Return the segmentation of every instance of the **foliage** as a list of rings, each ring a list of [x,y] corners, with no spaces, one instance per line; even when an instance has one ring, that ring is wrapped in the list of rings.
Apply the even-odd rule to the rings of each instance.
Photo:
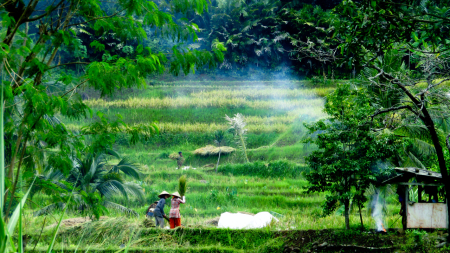
[[[289,51],[289,55],[300,62],[307,75],[315,74],[317,75],[321,74],[326,81],[328,74],[330,79],[337,77],[347,76],[341,74],[348,72],[346,68],[339,68],[339,71],[335,71],[336,66],[334,64],[335,58],[338,57],[337,49],[341,42],[338,37],[332,36],[336,29],[335,24],[339,17],[332,11],[323,10],[320,6],[306,5],[299,10],[291,8],[284,8],[281,12],[283,18],[290,21],[289,26],[285,28],[289,33],[289,38],[293,48]],[[332,68],[330,74],[328,68]]]
[[[111,155],[115,158],[121,158],[118,154],[110,150],[108,153],[92,154],[87,154],[83,160],[75,158],[73,162],[73,166],[67,178],[63,179],[74,189],[74,202],[73,209],[80,211],[84,215],[88,215],[93,219],[99,219],[100,216],[108,213],[108,208],[131,214],[136,214],[136,212],[126,207],[110,201],[111,198],[117,195],[121,195],[128,201],[131,197],[136,198],[142,201],[144,196],[140,186],[131,182],[126,182],[124,176],[128,176],[140,180],[141,174],[134,164],[129,162],[126,158],[121,159],[117,164],[108,166],[106,159],[107,155]],[[40,178],[40,184],[34,191],[43,191],[53,197],[57,191],[61,192],[61,196],[67,196],[67,192],[63,191],[68,188],[61,180],[62,173],[53,173],[49,171],[51,176]],[[55,197],[55,202],[34,213],[36,215],[41,215],[61,206],[65,206]]]
[[[263,0],[249,1],[234,0],[230,1],[213,1],[210,9],[206,16],[194,16],[203,31],[200,35],[203,39],[205,47],[209,47],[215,39],[226,42],[225,45],[227,49],[225,60],[220,66],[220,68],[237,70],[243,67],[249,66],[262,67],[274,69],[287,58],[282,41],[286,39],[288,34],[283,31],[282,26],[286,21],[279,18],[277,14],[281,5],[281,1],[271,1]]]
[[[307,163],[311,169],[305,176],[309,182],[308,192],[323,192],[328,191],[333,194],[328,196],[325,213],[330,213],[329,208],[335,208],[335,202],[340,201],[345,207],[346,227],[349,228],[348,214],[350,201],[355,195],[355,191],[360,191],[372,182],[376,181],[377,170],[375,161],[385,161],[395,154],[396,148],[392,135],[380,134],[371,131],[371,127],[376,126],[377,122],[370,121],[366,114],[374,109],[370,106],[367,92],[353,88],[349,85],[342,85],[327,97],[327,101],[325,105],[325,112],[330,116],[327,121],[322,120],[311,125],[306,125],[312,135],[317,135],[313,142],[320,148],[306,158]]]

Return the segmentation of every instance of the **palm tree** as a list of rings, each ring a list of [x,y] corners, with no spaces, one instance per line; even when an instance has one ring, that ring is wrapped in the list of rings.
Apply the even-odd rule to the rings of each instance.
[[[109,150],[99,154],[87,154],[84,159],[73,158],[73,167],[65,181],[71,184],[75,189],[73,198],[75,203],[76,209],[81,210],[83,214],[89,212],[90,216],[94,216],[98,219],[101,214],[106,212],[106,208],[112,208],[127,213],[137,215],[135,211],[117,203],[110,201],[110,197],[121,195],[128,201],[130,197],[135,197],[142,201],[145,197],[141,187],[134,183],[125,181],[124,174],[135,179],[140,179],[141,174],[135,165],[129,162],[126,158],[122,158],[114,151]],[[38,215],[51,210],[60,206],[60,203],[56,203],[43,208],[34,214]],[[121,159],[116,165],[108,165],[107,160],[108,155]]]

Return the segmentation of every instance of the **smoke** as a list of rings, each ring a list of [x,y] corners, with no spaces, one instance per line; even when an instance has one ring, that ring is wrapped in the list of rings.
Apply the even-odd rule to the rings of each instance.
[[[384,209],[386,203],[384,198],[383,193],[380,188],[375,189],[375,193],[372,197],[371,205],[372,209],[372,216],[375,221],[376,227],[376,231],[379,232],[386,232],[387,227],[386,225],[385,218],[383,213],[383,209]]]

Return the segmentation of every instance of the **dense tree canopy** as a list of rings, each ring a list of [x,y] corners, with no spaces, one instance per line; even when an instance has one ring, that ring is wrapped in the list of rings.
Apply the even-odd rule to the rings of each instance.
[[[319,149],[313,152],[306,160],[311,169],[306,176],[310,184],[308,188],[308,192],[329,192],[324,210],[327,215],[334,210],[338,201],[345,206],[345,218],[346,228],[349,229],[349,206],[357,193],[361,197],[368,185],[377,181],[376,177],[385,172],[376,167],[381,163],[389,163],[389,159],[393,157],[397,148],[393,135],[380,132],[374,132],[370,129],[379,126],[380,122],[371,120],[367,117],[367,113],[375,110],[369,105],[370,97],[365,90],[357,89],[348,85],[343,85],[327,97],[327,102],[325,106],[325,111],[330,117],[326,120],[321,120],[308,127],[311,135],[318,135],[312,139]]]

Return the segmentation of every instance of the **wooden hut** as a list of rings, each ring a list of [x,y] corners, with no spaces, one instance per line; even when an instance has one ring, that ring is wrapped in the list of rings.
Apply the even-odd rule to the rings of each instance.
[[[441,173],[434,172],[429,170],[409,167],[410,168],[395,168],[397,175],[383,182],[383,184],[394,184],[398,185],[397,190],[397,194],[405,196],[399,196],[399,200],[402,205],[402,224],[404,229],[409,228],[448,228],[448,213],[446,201],[448,201],[448,198],[438,197],[439,189],[443,186]]]

